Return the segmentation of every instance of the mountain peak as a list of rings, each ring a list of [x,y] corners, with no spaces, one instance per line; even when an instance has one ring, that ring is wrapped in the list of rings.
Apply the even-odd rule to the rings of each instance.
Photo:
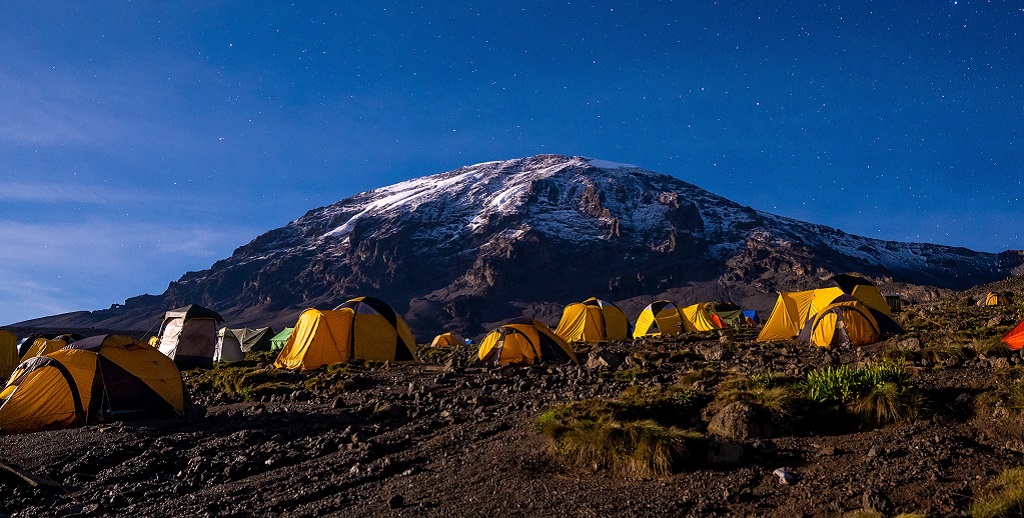
[[[1024,261],[1024,257],[981,253],[959,248],[871,239],[750,209],[679,179],[631,165],[577,156],[541,155],[510,160],[485,162],[374,189],[309,212],[284,227],[267,232],[204,271],[188,273],[159,296],[134,299],[119,307],[77,316],[88,327],[149,326],[165,309],[195,302],[217,310],[233,325],[290,325],[304,307],[333,307],[352,296],[371,295],[391,303],[422,338],[443,330],[456,330],[471,336],[504,319],[519,316],[554,317],[564,304],[594,296],[639,309],[658,296],[686,304],[710,300],[729,300],[768,311],[777,291],[816,286],[833,273],[856,272],[904,287],[907,283],[957,289],[1006,277]]]

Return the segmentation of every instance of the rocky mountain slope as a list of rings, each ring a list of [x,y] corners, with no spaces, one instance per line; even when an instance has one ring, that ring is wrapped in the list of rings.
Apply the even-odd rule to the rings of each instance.
[[[28,326],[151,329],[164,310],[194,302],[220,311],[232,325],[290,325],[305,307],[332,307],[355,295],[371,295],[388,301],[404,314],[421,341],[447,328],[473,335],[502,320],[524,314],[553,320],[565,303],[594,296],[620,302],[631,317],[657,296],[668,296],[680,303],[730,299],[758,309],[770,309],[776,291],[816,286],[835,272],[859,272],[916,300],[934,298],[941,290],[958,289],[1007,277],[1024,265],[1022,252],[986,253],[939,245],[892,242],[851,235],[830,227],[797,221],[745,207],[676,178],[632,166],[579,157],[544,155],[478,164],[365,192],[312,211],[283,227],[265,233],[203,271],[186,273],[162,294],[136,297],[108,310],[72,313],[21,323]]]

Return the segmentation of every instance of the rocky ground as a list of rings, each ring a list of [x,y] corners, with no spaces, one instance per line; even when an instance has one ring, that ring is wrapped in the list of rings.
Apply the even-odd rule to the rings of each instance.
[[[22,476],[0,470],[0,516],[326,516],[491,516],[495,515],[646,516],[840,516],[867,508],[880,517],[915,512],[928,516],[968,515],[971,504],[1003,470],[1023,464],[1024,448],[1020,413],[991,401],[1022,356],[997,345],[999,337],[1018,321],[1020,307],[975,308],[960,296],[925,306],[914,306],[900,316],[909,333],[871,346],[832,352],[789,343],[754,344],[754,330],[582,347],[579,352],[583,365],[519,367],[486,370],[470,367],[467,351],[425,350],[423,366],[351,365],[300,374],[267,369],[269,356],[253,358],[232,367],[185,373],[194,400],[205,408],[205,415],[186,419],[108,423],[66,430],[0,437],[0,459]],[[533,423],[550,406],[596,397],[615,399],[630,386],[685,387],[697,402],[689,426],[700,435],[702,446],[669,476],[641,478],[600,466],[578,466],[552,453],[548,439]],[[862,365],[899,357],[911,364],[922,405],[913,420],[875,426],[852,421],[826,426],[792,415],[789,424],[707,429],[721,408],[714,400],[730,376],[771,372],[795,381],[812,370],[831,365]]]

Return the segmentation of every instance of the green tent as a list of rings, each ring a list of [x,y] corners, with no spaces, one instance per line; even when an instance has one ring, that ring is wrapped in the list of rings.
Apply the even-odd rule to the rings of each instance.
[[[295,327],[286,327],[279,333],[272,338],[271,337],[270,343],[271,345],[270,350],[275,351],[282,350],[285,346]]]
[[[721,320],[723,327],[734,327],[742,324],[743,323],[741,307],[731,302],[727,302],[723,303],[716,303],[712,312]]]

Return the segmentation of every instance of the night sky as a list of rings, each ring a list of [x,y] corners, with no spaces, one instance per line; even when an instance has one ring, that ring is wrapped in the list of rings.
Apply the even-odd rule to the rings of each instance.
[[[872,237],[955,245],[986,251],[1024,248],[1023,220],[1024,2],[940,1],[916,2],[529,2],[342,2],[8,2],[0,21],[0,277],[0,324],[74,310],[101,309],[140,293],[159,293],[186,271],[203,269],[263,232],[284,225],[307,211],[365,190],[474,163],[553,152],[630,163],[680,178],[747,206]]]

